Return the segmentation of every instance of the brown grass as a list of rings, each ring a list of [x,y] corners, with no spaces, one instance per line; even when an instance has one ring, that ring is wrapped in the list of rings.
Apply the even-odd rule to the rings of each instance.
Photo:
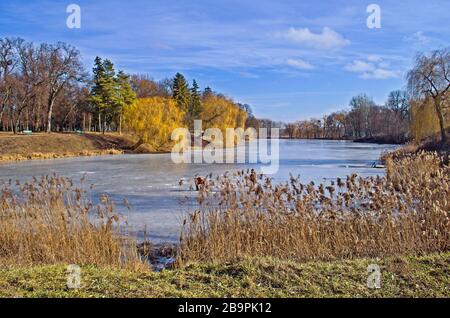
[[[381,158],[383,162],[385,162],[390,159],[398,160],[415,155],[422,152],[435,152],[443,158],[444,162],[448,164],[448,158],[450,155],[450,141],[445,142],[445,143],[439,140],[435,137],[431,137],[427,139],[419,142],[415,141],[406,144],[394,151],[384,153]]]
[[[52,159],[71,157],[119,154],[130,152],[136,141],[131,137],[127,135],[107,134],[103,135],[94,133],[89,133],[81,135],[73,134],[60,134],[56,133],[50,134],[37,134],[29,136],[0,133],[0,162],[9,162],[14,161]]]
[[[209,180],[199,195],[200,209],[185,219],[178,261],[182,264],[199,261],[216,263],[235,260],[243,257],[264,256],[303,261],[314,260],[328,260],[363,257],[380,257],[448,251],[450,247],[450,169],[437,154],[429,153],[420,153],[400,160],[388,159],[388,177],[360,178],[353,174],[345,180],[339,179],[327,185],[302,184],[297,178],[291,177],[290,181],[276,186],[267,178],[248,171]]]
[[[24,184],[9,182],[1,186],[0,195],[0,264],[28,265],[51,264],[83,264],[119,267],[138,267],[140,264],[136,249],[136,242],[128,238],[120,236],[119,218],[113,211],[113,206],[106,196],[102,197],[102,203],[95,207],[85,197],[85,191],[80,188],[75,188],[71,180],[54,176],[52,177],[43,177]]]

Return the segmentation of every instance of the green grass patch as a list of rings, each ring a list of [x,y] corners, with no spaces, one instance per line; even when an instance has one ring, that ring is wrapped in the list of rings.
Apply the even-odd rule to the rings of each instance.
[[[245,259],[234,263],[218,265],[191,265],[182,269],[164,271],[160,273],[148,272],[136,272],[88,266],[82,266],[81,287],[76,290],[67,288],[67,279],[66,266],[60,265],[23,268],[12,267],[0,269],[0,297],[7,297],[143,297],[450,297],[450,253],[445,253],[420,257],[399,257],[380,260],[372,259],[351,260],[330,262],[318,262],[300,263],[270,259]],[[371,289],[367,287],[367,268],[369,264],[378,264],[381,269],[381,289]]]

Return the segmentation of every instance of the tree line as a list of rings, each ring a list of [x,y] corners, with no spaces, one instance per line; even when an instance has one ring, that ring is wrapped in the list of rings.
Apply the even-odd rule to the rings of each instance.
[[[21,39],[0,39],[0,130],[8,130],[16,133],[21,130],[30,129],[37,131],[46,131],[59,130],[72,124],[79,116],[78,108],[84,108],[85,98],[88,94],[86,87],[82,84],[85,80],[85,74],[81,63],[79,51],[73,47],[64,43],[34,45]]]
[[[194,79],[190,84],[182,74],[178,73],[172,78],[155,81],[147,75],[129,75],[120,70],[116,71],[113,61],[96,57],[91,75],[84,69],[79,51],[73,46],[60,42],[53,44],[37,44],[16,38],[0,38],[0,131],[10,131],[16,133],[26,130],[39,132],[74,131],[121,132],[124,128],[136,134],[143,140],[150,140],[152,134],[142,132],[150,127],[155,139],[168,140],[168,127],[179,126],[192,128],[194,119],[202,119],[204,129],[214,127],[222,129],[229,127],[282,128],[282,135],[288,138],[365,139],[399,143],[411,139],[421,139],[438,134],[441,140],[446,141],[449,129],[450,49],[444,49],[417,56],[414,67],[408,72],[406,89],[391,92],[384,105],[378,105],[365,93],[352,98],[347,109],[314,119],[285,123],[255,118],[249,105],[237,103],[230,98],[207,87],[202,90]]]
[[[283,135],[288,138],[321,139],[343,139],[377,141],[393,143],[402,143],[411,139],[420,140],[430,137],[439,137],[441,141],[446,142],[450,128],[450,56],[449,49],[435,50],[429,54],[421,53],[417,55],[414,66],[407,74],[406,89],[391,91],[384,105],[377,105],[367,94],[361,94],[352,98],[349,104],[348,110],[339,111],[319,118],[288,123],[283,125]]]
[[[290,138],[315,139],[335,139],[340,140],[344,139],[361,140],[381,140],[386,142],[399,143],[405,142],[408,137],[410,115],[409,110],[409,100],[405,91],[397,90],[390,93],[385,105],[377,105],[370,97],[365,94],[361,94],[352,98],[349,104],[350,110],[336,112],[319,119],[304,120],[284,125],[284,135]]]
[[[149,110],[140,108],[149,107],[154,116],[158,117],[158,110],[164,104],[164,113],[174,110],[170,106],[173,102],[181,118],[176,124],[184,127],[193,125],[194,119],[203,119],[206,127],[244,127],[247,116],[247,109],[225,96],[215,92],[209,86],[202,92],[194,79],[191,86],[182,74],[177,73],[174,78],[157,82],[145,75],[129,75],[120,70],[116,70],[112,60],[96,57],[91,75],[82,66],[80,51],[72,46],[61,42],[54,44],[36,44],[17,38],[0,38],[0,131],[10,131],[16,133],[28,130],[37,132],[74,131],[121,132],[124,116],[128,108],[127,119],[125,128],[138,133],[136,125],[131,125],[130,116],[132,106],[137,117]],[[172,118],[164,115],[157,124],[163,127],[163,122]]]
[[[138,100],[132,105],[126,108],[124,113],[126,128],[139,138],[138,146],[144,143],[157,150],[166,149],[170,141],[171,133],[175,128],[186,127],[193,131],[194,120],[201,119],[203,129],[218,128],[225,132],[226,128],[246,127],[247,119],[252,116],[249,106],[239,104],[222,94],[215,92],[208,86],[202,92],[194,79],[191,86],[181,73],[177,73],[173,79],[169,81],[165,80],[156,82],[146,76],[140,75],[131,76],[131,84],[137,94]]]

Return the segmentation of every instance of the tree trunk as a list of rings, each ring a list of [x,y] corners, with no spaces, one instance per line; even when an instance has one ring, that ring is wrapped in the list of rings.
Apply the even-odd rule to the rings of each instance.
[[[439,95],[438,97],[434,99],[435,108],[439,121],[441,136],[441,140],[444,144],[445,143],[447,139],[446,135],[444,118],[443,115],[441,107],[441,99]]]
[[[3,123],[4,109],[6,108],[2,108],[2,110],[0,112],[0,130],[3,130],[4,126],[3,128]]]
[[[54,103],[54,98],[50,96],[48,106],[47,123],[47,133],[51,133],[51,126],[52,114]]]

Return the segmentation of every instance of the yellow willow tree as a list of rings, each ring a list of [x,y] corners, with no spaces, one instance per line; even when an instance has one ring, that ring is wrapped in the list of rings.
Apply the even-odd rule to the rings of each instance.
[[[156,151],[163,150],[171,144],[171,134],[173,130],[180,127],[184,127],[183,122],[184,114],[177,106],[173,99],[164,97],[153,97],[149,98],[139,99],[130,106],[126,107],[124,111],[124,120],[125,128],[139,139],[136,148],[143,144],[149,145]]]
[[[225,133],[226,128],[245,128],[245,124],[247,117],[247,113],[231,100],[223,96],[213,95],[209,95],[203,99],[203,110],[201,115],[203,122],[203,129],[213,128],[217,128],[221,130]]]
[[[437,136],[441,132],[439,120],[438,116],[436,112],[434,103],[432,99],[427,99],[424,101],[411,101],[411,119],[410,126],[411,134],[414,139],[419,141],[431,136]],[[450,126],[450,115],[445,117],[447,121],[445,128],[448,129]]]

